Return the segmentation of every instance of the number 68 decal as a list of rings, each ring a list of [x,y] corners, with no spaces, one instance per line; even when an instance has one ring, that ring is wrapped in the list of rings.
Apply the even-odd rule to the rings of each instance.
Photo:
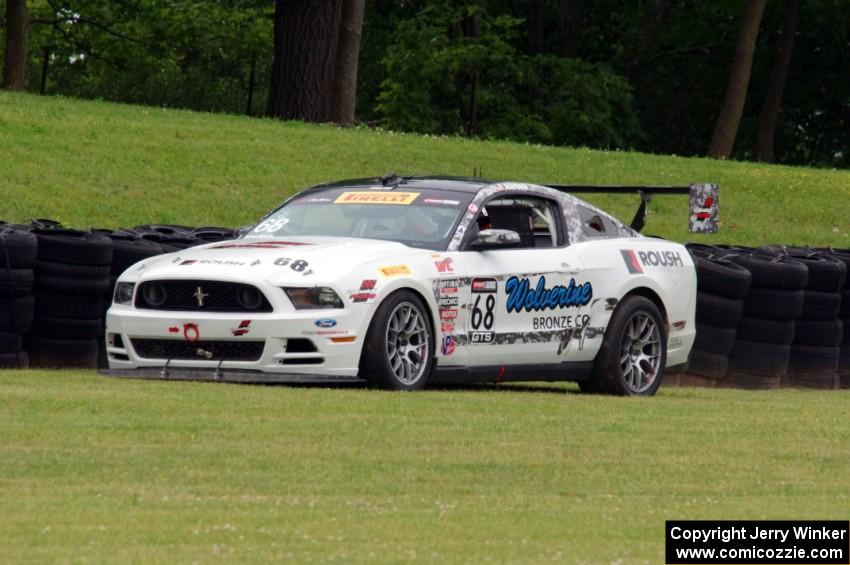
[[[474,304],[472,311],[471,323],[474,330],[492,330],[494,326],[494,319],[495,297],[493,294],[488,294],[483,304],[484,308],[483,311],[481,307],[482,296],[478,296]]]
[[[308,269],[309,265],[307,261],[299,259],[294,261],[290,258],[279,258],[274,261],[275,266],[288,266],[295,272],[301,273],[305,276],[313,273],[313,271]]]
[[[273,233],[278,231],[284,226],[290,222],[289,218],[281,218],[279,219],[270,219],[263,222],[258,225],[253,231],[257,233],[265,232],[269,232]]]

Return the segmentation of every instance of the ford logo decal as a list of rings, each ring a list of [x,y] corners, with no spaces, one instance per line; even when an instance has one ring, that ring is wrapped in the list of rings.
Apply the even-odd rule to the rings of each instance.
[[[320,319],[315,321],[315,325],[320,328],[331,328],[337,325],[336,320],[332,319]]]

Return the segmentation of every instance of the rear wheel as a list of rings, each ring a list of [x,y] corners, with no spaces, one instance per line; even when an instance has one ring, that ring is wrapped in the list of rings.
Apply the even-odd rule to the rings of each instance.
[[[361,361],[361,375],[365,377],[370,385],[395,390],[419,390],[425,387],[432,373],[434,364],[434,340],[429,319],[424,304],[413,292],[401,290],[391,295],[378,307],[368,332]]]
[[[630,296],[622,301],[613,315],[597,358],[593,374],[590,380],[579,384],[584,392],[600,392],[628,396],[653,396],[661,384],[666,363],[666,333],[661,314],[653,302],[641,296]]]

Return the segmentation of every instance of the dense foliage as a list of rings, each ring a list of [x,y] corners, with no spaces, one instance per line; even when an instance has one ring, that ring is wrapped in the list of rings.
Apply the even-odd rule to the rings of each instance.
[[[560,145],[578,145],[692,155],[705,155],[725,88],[744,0],[693,2],[686,0],[585,0],[574,53],[564,54],[563,10],[570,0],[366,0],[356,113],[362,123],[415,132],[495,138]],[[30,91],[221,112],[261,114],[265,107],[273,49],[273,2],[254,0],[132,0],[124,3],[101,0],[28,0],[31,19],[27,86]],[[850,145],[850,4],[842,0],[802,1],[795,43],[776,132],[776,159],[780,162],[846,167],[850,160],[845,148]],[[746,103],[733,157],[753,159],[758,117],[764,101],[786,2],[769,2],[761,23]]]

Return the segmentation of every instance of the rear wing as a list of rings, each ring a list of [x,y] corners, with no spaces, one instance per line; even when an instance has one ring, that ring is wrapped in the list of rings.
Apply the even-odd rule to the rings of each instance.
[[[552,184],[543,186],[563,192],[573,194],[598,193],[613,194],[632,194],[636,193],[640,196],[641,202],[629,227],[639,232],[645,225],[649,203],[654,195],[689,195],[690,200],[689,221],[689,231],[696,233],[716,233],[718,229],[718,185],[709,183],[695,183],[687,186],[606,186],[578,185],[562,185]]]

